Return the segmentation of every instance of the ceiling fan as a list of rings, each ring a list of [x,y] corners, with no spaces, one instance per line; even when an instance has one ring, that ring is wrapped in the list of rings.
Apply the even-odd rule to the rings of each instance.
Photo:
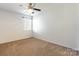
[[[35,5],[37,4],[29,3],[28,8],[28,9],[32,9],[37,11],[41,11],[41,9],[35,8]]]
[[[41,9],[35,8],[36,4],[37,3],[29,3],[28,6],[25,7],[27,10],[29,12],[33,14],[34,14],[34,11],[39,11],[40,13]],[[22,7],[24,5],[19,5]]]

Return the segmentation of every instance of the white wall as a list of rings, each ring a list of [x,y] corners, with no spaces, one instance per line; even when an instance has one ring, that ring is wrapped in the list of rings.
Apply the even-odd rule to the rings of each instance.
[[[77,44],[76,42],[77,46],[76,45],[78,51],[79,49],[79,4],[77,4],[77,15],[76,26],[74,27],[78,28],[76,30],[77,35],[76,33]]]
[[[23,17],[22,19],[23,15],[11,12],[5,10],[1,10],[0,8],[0,43],[3,43],[17,40],[22,39],[23,39],[31,37],[31,33],[30,29],[28,30],[24,30],[24,21]],[[28,24],[27,24],[27,26],[31,26]],[[28,21],[26,22],[28,23],[30,21]],[[28,20],[28,19],[27,17],[26,20]],[[27,29],[28,29],[28,28],[27,27]]]
[[[53,3],[55,4],[39,4],[36,6],[42,9],[42,12],[39,14],[34,16],[34,22],[33,20],[34,25],[33,23],[34,27],[33,26],[34,33],[34,37],[43,39],[44,40],[54,43],[67,47],[78,50],[79,48],[79,38],[78,40],[79,36],[79,32],[78,34],[79,30],[78,31],[79,24],[78,23],[79,19],[78,14],[79,14],[79,10],[78,6],[79,8],[78,4],[57,4]]]

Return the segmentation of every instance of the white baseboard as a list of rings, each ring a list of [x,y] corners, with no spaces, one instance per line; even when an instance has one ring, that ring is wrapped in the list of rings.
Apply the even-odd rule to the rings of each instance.
[[[30,38],[32,36],[26,36],[24,37],[16,38],[9,40],[11,39],[5,40],[0,41],[0,44],[6,43],[18,40],[27,39],[25,38]]]
[[[51,41],[44,37],[38,34],[34,34],[33,38],[34,37],[38,39],[39,39],[52,43],[65,47],[70,48],[59,43],[57,42]],[[79,49],[77,48],[71,48],[72,49],[78,51],[79,51]]]

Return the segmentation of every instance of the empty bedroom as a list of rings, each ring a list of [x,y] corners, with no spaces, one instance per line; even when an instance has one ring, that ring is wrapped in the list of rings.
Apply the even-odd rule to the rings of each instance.
[[[79,3],[0,3],[0,56],[79,56]]]

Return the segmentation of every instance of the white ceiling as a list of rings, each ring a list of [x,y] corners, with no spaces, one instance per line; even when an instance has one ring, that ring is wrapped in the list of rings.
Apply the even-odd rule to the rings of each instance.
[[[23,11],[27,9],[26,8],[28,5],[28,3],[0,3],[0,10],[4,10],[12,12],[21,13],[19,14],[24,14],[25,12]],[[35,7],[41,9],[43,9],[45,6],[48,7],[46,6],[50,4],[47,4],[37,3]],[[24,6],[19,6],[22,5]]]
[[[23,11],[27,9],[25,7],[29,6],[28,5],[28,3],[0,3],[0,10],[4,10],[12,12],[21,13],[19,14],[24,14],[25,12]],[[45,9],[46,10],[45,8],[48,8],[48,10],[50,6],[51,8],[51,4],[47,3],[48,4],[44,3],[37,3],[35,7],[41,9],[41,10]],[[24,6],[19,6],[22,5]]]
[[[1,10],[11,11],[9,12],[14,12],[22,14],[25,14],[24,10],[27,10],[24,8],[28,6],[28,3],[0,3],[0,10],[3,9]],[[55,8],[55,5],[59,5],[59,4],[47,3],[37,3],[35,7],[45,11],[46,10]],[[19,6],[22,5],[24,6]],[[60,4],[60,5],[61,5],[62,4]]]
[[[27,6],[27,3],[0,3],[0,9],[2,10],[6,10],[7,11],[19,13],[23,14],[24,13],[24,9],[26,8],[20,6],[20,5]]]

